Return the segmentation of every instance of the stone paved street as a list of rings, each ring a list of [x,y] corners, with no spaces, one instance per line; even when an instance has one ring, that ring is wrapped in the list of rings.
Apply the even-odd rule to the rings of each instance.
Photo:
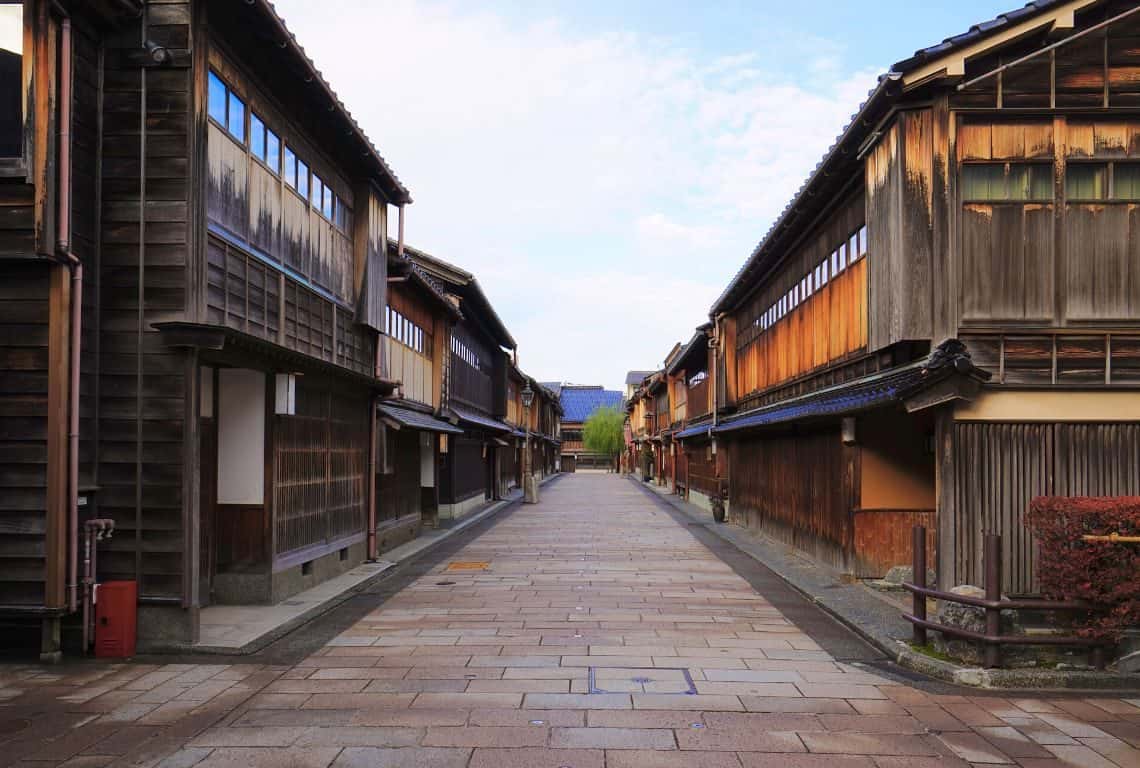
[[[0,667],[0,764],[48,766],[152,765],[209,768],[225,766],[417,766],[445,768],[670,768],[944,768],[971,765],[1070,766],[1124,768],[1140,766],[1140,699],[936,693],[835,658],[718,557],[635,483],[611,475],[577,474],[546,487],[538,507],[516,507],[479,537],[392,596],[319,650],[292,666],[236,663],[18,666]]]

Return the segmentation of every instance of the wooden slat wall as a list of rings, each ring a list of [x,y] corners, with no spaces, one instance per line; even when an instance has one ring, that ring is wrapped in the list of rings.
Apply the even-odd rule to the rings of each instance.
[[[715,457],[709,457],[707,444],[686,445],[686,457],[685,462],[688,487],[692,490],[700,492],[710,496],[715,496],[718,492],[718,482],[716,476],[716,462]]]
[[[780,270],[735,316],[736,329],[735,363],[737,399],[742,400],[760,391],[826,366],[866,348],[868,339],[867,304],[867,261],[874,258],[873,253],[849,266],[766,330],[756,324],[755,320],[835,249],[864,224],[864,194],[859,190],[846,200],[813,233],[808,243],[799,249]]]
[[[1004,591],[1017,593],[1031,592],[1036,588],[1035,547],[1022,522],[1030,500],[1037,495],[1135,495],[1140,493],[1140,423],[1037,423],[959,422],[954,427],[953,446],[955,470],[955,527],[959,554],[954,564],[955,584],[981,584],[983,576],[982,551],[984,534],[992,532],[1003,535]]]
[[[44,605],[44,568],[47,492],[47,440],[49,280],[50,266],[42,263],[0,265],[0,372],[0,478],[0,604]]]
[[[101,252],[101,283],[99,287],[99,513],[115,519],[117,531],[99,558],[102,577],[138,579],[142,597],[182,597],[184,393],[186,389],[184,353],[166,350],[152,324],[184,318],[187,309],[189,246],[185,212],[192,185],[189,175],[187,140],[191,134],[190,97],[193,71],[188,68],[144,69],[129,59],[144,38],[186,56],[191,46],[191,2],[182,0],[148,3],[142,19],[127,21],[105,40]]]
[[[479,409],[490,414],[493,408],[492,383],[491,373],[493,369],[492,354],[491,348],[474,332],[465,323],[453,328],[452,333],[454,338],[461,341],[478,355],[480,368],[476,368],[451,349],[449,370],[448,395],[453,400]]]
[[[398,288],[393,288],[388,295],[389,306],[422,329],[424,337],[424,353],[420,353],[391,337],[384,337],[389,378],[401,382],[401,394],[405,398],[436,407],[439,403],[439,393],[435,391],[433,385],[434,319],[429,309],[417,298]]]
[[[742,398],[807,374],[863,350],[867,343],[867,257],[855,263],[825,285],[777,323],[758,334],[739,334],[744,343],[737,351],[737,370]]]
[[[421,510],[420,457],[419,432],[407,429],[388,431],[389,443],[393,453],[393,473],[380,476],[380,491],[378,499],[378,522],[386,522],[409,515],[419,514]]]
[[[207,206],[209,220],[277,263],[282,263],[349,306],[356,307],[353,239],[354,192],[346,180],[347,176],[314,147],[318,146],[295,121],[286,119],[251,77],[222,53],[218,42],[211,51],[210,64],[246,103],[246,111],[255,113],[332,189],[346,208],[347,216],[343,231],[335,226],[251,155],[248,147],[211,121],[207,129]],[[386,259],[386,250],[377,251]]]
[[[1069,163],[1091,160],[1123,162],[1140,160],[1140,121],[1117,118],[1096,119],[1059,117],[1051,122],[972,116],[960,119],[955,142],[959,165],[974,162],[1026,162],[1052,165],[1055,177],[1055,202],[962,202],[960,230],[960,283],[958,288],[961,323],[965,327],[991,327],[1010,322],[1038,326],[1063,327],[1091,322],[1136,326],[1140,313],[1140,207],[1134,202],[1099,201],[1095,203],[1066,202],[1064,176]]]
[[[740,469],[734,472],[730,487],[730,506],[733,516],[746,525],[806,552],[838,568],[847,568],[853,553],[854,535],[852,510],[858,506],[858,448],[844,446],[837,431],[827,430],[813,433],[735,440],[729,444],[729,464]]]
[[[445,456],[443,471],[441,477],[440,497],[441,503],[456,503],[484,493],[487,479],[486,460],[483,455],[483,442],[481,438],[473,438],[465,436],[455,436],[449,442],[449,451]]]
[[[296,416],[275,416],[273,517],[276,528],[276,555],[335,541],[364,530],[368,449],[368,404],[365,399],[302,384],[298,386]]]
[[[21,180],[7,179],[0,179],[0,257],[33,257],[35,253],[34,205],[33,207],[34,186],[25,183]]]

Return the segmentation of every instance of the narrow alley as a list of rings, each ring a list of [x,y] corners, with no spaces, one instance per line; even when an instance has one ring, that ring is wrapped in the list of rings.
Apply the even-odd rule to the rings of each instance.
[[[538,506],[515,505],[398,590],[360,596],[374,602],[364,616],[314,652],[290,664],[224,663],[209,659],[177,664],[68,662],[58,667],[9,666],[0,671],[0,765],[215,767],[226,766],[430,766],[434,768],[618,768],[692,766],[707,768],[947,768],[970,765],[1132,767],[1140,764],[1140,699],[1044,696],[1022,698],[906,683],[856,638],[774,578],[735,571],[639,484],[617,475],[579,472],[549,483]]]

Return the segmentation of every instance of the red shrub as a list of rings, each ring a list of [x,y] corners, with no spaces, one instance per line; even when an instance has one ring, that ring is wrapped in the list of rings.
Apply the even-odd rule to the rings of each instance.
[[[1087,601],[1098,609],[1086,618],[1077,619],[1081,635],[1116,641],[1124,628],[1140,624],[1140,544],[1132,543],[1084,541],[1082,535],[1107,535],[1115,532],[1127,536],[1140,536],[1140,497],[1038,497],[1032,500],[1024,522],[1039,542],[1038,576],[1043,594],[1049,598]]]

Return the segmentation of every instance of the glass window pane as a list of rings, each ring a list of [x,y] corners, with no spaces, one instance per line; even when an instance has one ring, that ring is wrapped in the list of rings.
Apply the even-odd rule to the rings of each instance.
[[[245,104],[231,91],[228,95],[228,104],[227,127],[230,134],[244,143],[245,139]]]
[[[297,181],[296,174],[296,157],[292,150],[286,145],[284,148],[284,168],[283,170],[285,182],[292,188],[296,188]]]
[[[323,190],[322,205],[322,212],[325,217],[331,220],[333,212],[333,193],[326,185]]]
[[[264,124],[256,114],[251,112],[250,121],[250,143],[251,153],[259,159],[265,160],[265,129]]]
[[[226,123],[226,89],[224,83],[212,70],[209,74],[208,93],[208,115],[224,126]]]
[[[860,248],[859,252],[860,256],[865,255],[867,252],[868,247],[867,234],[867,228],[864,224],[859,231],[859,240]]]
[[[1003,164],[977,164],[962,166],[962,200],[1000,200],[1006,198],[1005,179],[1005,170]]]
[[[296,189],[302,197],[308,198],[309,186],[309,170],[306,164],[297,158]]]
[[[858,236],[857,233],[851,235],[848,245],[848,257],[851,262],[857,259],[859,255],[858,240]]]
[[[21,157],[24,153],[23,128],[24,119],[23,112],[24,92],[22,48],[24,35],[23,20],[24,12],[23,3],[0,3],[0,157]]]
[[[1140,200],[1140,164],[1134,163],[1116,163],[1114,167],[1114,198],[1124,200]]]
[[[265,163],[276,173],[279,168],[279,159],[280,143],[277,135],[267,128],[265,143]]]
[[[314,208],[320,211],[322,193],[323,191],[323,181],[315,174],[313,174],[311,184],[312,184],[310,200]]]
[[[1068,165],[1066,169],[1066,197],[1070,199],[1083,200],[1096,200],[1105,199],[1107,192],[1107,186],[1106,182],[1107,170],[1106,165],[1097,163],[1080,163]]]
[[[1036,200],[1052,200],[1054,196],[1053,169],[1052,165],[1038,164],[1030,165],[1029,180],[1029,198]]]

